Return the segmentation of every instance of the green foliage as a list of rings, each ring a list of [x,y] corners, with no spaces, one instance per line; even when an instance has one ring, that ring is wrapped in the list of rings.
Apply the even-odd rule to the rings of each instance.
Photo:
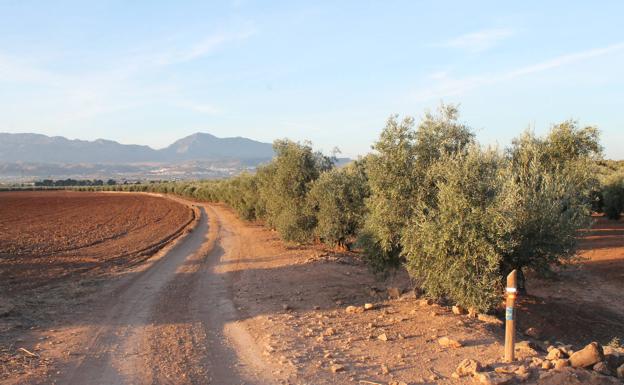
[[[366,166],[371,194],[366,203],[369,213],[358,244],[364,251],[366,257],[375,270],[382,270],[388,266],[397,265],[402,257],[401,232],[413,214],[414,203],[429,198],[432,188],[424,181],[428,168],[444,154],[461,152],[473,139],[473,134],[466,126],[458,122],[457,107],[442,105],[437,114],[427,113],[416,131],[414,127],[414,118],[407,117],[399,121],[397,116],[391,116],[373,149],[377,151],[366,158]]]
[[[600,184],[593,189],[591,193],[592,205],[592,211],[599,213],[601,212],[605,212],[604,207],[604,190],[608,188],[608,184],[619,175],[624,175],[624,160],[611,160],[601,159],[596,162],[596,176],[600,183]],[[610,205],[618,201],[617,201],[611,201]]]
[[[321,173],[332,168],[333,164],[332,159],[312,150],[310,144],[301,144],[286,140],[281,140],[274,143],[275,158],[271,165],[271,169],[266,171],[265,178],[260,185],[260,192],[266,212],[266,222],[280,233],[283,239],[290,241],[303,242],[311,239],[316,222],[316,218],[307,209],[306,197],[312,182],[318,178]]]
[[[364,199],[368,196],[368,186],[366,176],[362,164],[358,160],[341,169],[334,169],[324,173],[313,183],[308,195],[308,203],[311,210],[316,219],[316,226],[313,233],[323,242],[334,246],[349,247],[349,241],[354,239],[363,223],[365,215]]]
[[[606,181],[602,191],[603,203],[603,209],[605,214],[609,219],[616,220],[620,218],[623,210],[624,212],[624,172],[610,176]]]
[[[254,220],[258,218],[257,213],[258,212],[259,200],[257,180],[254,176],[248,173],[243,173],[237,177],[222,181],[219,186],[220,190],[218,196],[219,200],[226,202],[237,211],[240,217],[246,220]]]
[[[554,166],[576,161],[580,159],[599,159],[603,150],[599,142],[599,130],[593,126],[579,127],[577,122],[573,120],[569,120],[553,126],[548,135],[543,142],[545,148],[544,155],[547,160],[552,161]]]
[[[457,106],[453,105],[446,105],[442,104],[438,109],[437,114],[426,112],[424,119],[419,125],[418,129],[415,133],[415,153],[418,168],[424,173],[429,167],[433,163],[445,155],[458,153],[463,151],[468,145],[474,142],[474,133],[465,125],[459,122],[459,111]]]
[[[408,117],[399,122],[397,116],[392,116],[388,120],[385,128],[382,132],[379,139],[372,147],[376,152],[364,159],[369,180],[370,196],[366,203],[369,214],[358,244],[364,251],[364,255],[371,265],[378,270],[382,270],[386,265],[398,265],[401,252],[400,232],[411,212],[411,200],[419,180],[416,175],[414,143],[415,139],[413,118]]]
[[[450,299],[465,306],[473,306],[483,310],[492,309],[498,300],[503,277],[512,269],[530,268],[540,272],[548,271],[553,264],[561,263],[574,257],[578,230],[590,224],[590,194],[595,183],[593,166],[601,151],[591,129],[579,129],[569,122],[554,127],[546,137],[539,138],[528,132],[516,140],[505,156],[493,150],[481,150],[475,145],[466,147],[470,139],[462,140],[463,146],[442,148],[439,152],[427,148],[418,158],[426,158],[421,164],[424,175],[420,180],[421,188],[412,193],[412,209],[402,232],[400,241],[408,270],[413,278],[432,297]]]
[[[530,268],[539,272],[546,272],[554,265],[574,258],[577,231],[590,225],[586,183],[590,170],[583,168],[585,154],[561,160],[556,166],[552,166],[550,135],[542,140],[527,132],[505,156],[491,150],[482,150],[472,145],[467,151],[443,155],[429,168],[425,184],[434,187],[428,198],[415,201],[414,215],[402,235],[408,269],[415,281],[419,282],[430,296],[447,298],[466,306],[487,310],[495,306],[498,299],[503,278],[513,269]]]
[[[102,180],[96,179],[91,180],[87,179],[78,180],[70,178],[62,180],[61,179],[57,180],[46,179],[33,182],[35,187],[63,187],[86,186],[101,186],[105,184]],[[107,183],[109,185],[113,185],[117,183],[114,180],[110,179]]]
[[[428,295],[437,298],[448,298],[465,306],[473,306],[482,310],[490,309],[499,297],[501,253],[498,234],[504,230],[506,203],[501,194],[503,160],[495,151],[482,151],[477,147],[472,147],[467,151],[453,154],[442,152],[437,161],[428,170],[427,179],[436,187],[431,199],[414,202],[417,208],[411,222],[402,233],[402,240],[407,261],[406,265],[410,274],[425,290]]]
[[[529,267],[541,272],[547,272],[551,265],[570,260],[576,253],[577,231],[590,225],[591,192],[594,181],[591,157],[599,155],[591,151],[566,147],[567,155],[557,159],[563,153],[558,150],[562,126],[569,135],[568,125],[556,125],[545,139],[541,139],[528,132],[515,141],[509,152],[509,173],[505,191],[509,200],[513,202],[512,209],[509,213],[513,225],[507,237],[511,247],[504,255],[502,269],[503,275],[515,268]],[[564,143],[577,143],[580,147],[598,149],[597,142],[593,145],[584,140],[568,140]],[[582,138],[587,136],[580,131]]]
[[[543,172],[565,175],[578,191],[578,196],[582,196],[588,203],[592,203],[593,192],[599,189],[598,171],[599,171],[598,163],[602,155],[602,148],[599,143],[599,131],[594,126],[579,127],[577,122],[569,120],[559,124],[554,125],[544,138],[540,138],[528,131],[513,141],[508,153],[515,166],[527,167],[527,160],[519,159],[520,156],[529,157],[534,157],[536,162],[540,164]],[[518,163],[524,161],[523,166]]]

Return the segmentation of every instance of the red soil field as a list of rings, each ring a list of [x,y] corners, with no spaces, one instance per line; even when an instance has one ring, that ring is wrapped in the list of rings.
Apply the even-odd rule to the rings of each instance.
[[[126,265],[141,261],[161,247],[170,239],[179,234],[193,218],[193,211],[183,204],[159,197],[150,195],[55,191],[51,192],[0,192],[0,286],[5,294],[9,294],[13,291],[36,287],[73,274],[102,271],[117,265]]]
[[[617,337],[624,341],[624,300],[622,296],[624,292],[624,220],[609,220],[601,216],[595,216],[596,223],[589,229],[582,232],[579,247],[580,261],[561,268],[555,276],[548,279],[530,279],[527,283],[529,295],[523,302],[523,311],[520,315],[521,325],[536,327],[550,338],[582,344],[595,339],[604,344]]]

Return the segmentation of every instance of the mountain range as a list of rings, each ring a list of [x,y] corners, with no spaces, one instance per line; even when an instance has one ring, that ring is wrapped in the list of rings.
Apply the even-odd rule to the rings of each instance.
[[[100,164],[124,164],[158,162],[175,163],[195,160],[200,161],[228,161],[235,160],[247,164],[255,164],[270,160],[273,156],[272,145],[242,137],[220,138],[207,133],[196,133],[178,140],[163,149],[156,149],[143,145],[128,145],[109,140],[101,139],[90,141],[76,139],[72,140],[59,136],[52,137],[40,134],[26,133],[0,133],[0,162],[56,163],[69,164],[83,163]]]

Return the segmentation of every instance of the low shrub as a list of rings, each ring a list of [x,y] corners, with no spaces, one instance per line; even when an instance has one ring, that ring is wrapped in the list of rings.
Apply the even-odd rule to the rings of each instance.
[[[624,173],[620,173],[612,176],[606,181],[602,191],[603,205],[603,210],[605,214],[609,219],[616,220],[620,218],[621,214],[624,210]]]
[[[362,226],[365,216],[365,209],[364,200],[368,194],[368,186],[366,177],[361,163],[355,162],[341,169],[335,169],[322,173],[318,179],[313,182],[308,195],[308,204],[312,214],[316,219],[314,234],[323,242],[333,246],[340,246],[348,249]]]
[[[323,172],[330,170],[333,166],[333,160],[318,152],[314,152],[309,144],[303,144],[285,140],[279,140],[274,143],[275,158],[263,173],[259,185],[259,191],[265,213],[266,222],[278,231],[283,239],[288,241],[303,242],[310,240],[313,236],[313,231],[316,224],[316,218],[308,209],[306,198],[313,181],[317,179]]]

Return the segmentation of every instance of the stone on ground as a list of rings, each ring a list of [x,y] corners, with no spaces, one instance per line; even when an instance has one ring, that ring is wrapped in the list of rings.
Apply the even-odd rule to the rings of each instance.
[[[596,363],[592,368],[595,372],[605,375],[611,375],[612,373],[608,366],[605,362],[598,362],[600,363]]]
[[[490,324],[501,326],[503,325],[503,321],[494,316],[485,314],[478,314],[477,317],[480,321]]]
[[[463,345],[459,341],[446,337],[442,337],[438,339],[438,341],[439,345],[443,347],[458,348],[462,347]]]
[[[556,360],[564,357],[564,356],[563,352],[559,349],[555,348],[551,349],[550,349],[546,357],[547,360]]]
[[[458,377],[471,376],[475,375],[477,372],[481,371],[482,367],[479,362],[472,359],[463,359],[458,366],[455,371]]]
[[[488,372],[479,372],[474,376],[475,380],[484,385],[507,385],[513,383],[514,379],[514,375]]]
[[[454,305],[452,308],[452,312],[457,315],[462,315],[466,313],[466,311],[462,306],[458,305]]]
[[[351,306],[347,306],[345,310],[346,312],[351,314],[355,313],[359,313],[363,311],[363,308],[358,307],[350,305]]]
[[[514,350],[519,359],[523,359],[539,355],[539,353],[537,350],[538,346],[529,341],[520,341],[515,344]]]
[[[576,368],[593,366],[593,365],[604,360],[604,353],[602,347],[596,342],[592,342],[584,348],[574,353],[570,357],[570,365]]]
[[[554,368],[554,369],[559,370],[560,370],[566,367],[570,366],[570,364],[569,360],[565,359],[558,359],[554,361],[553,360]]]

